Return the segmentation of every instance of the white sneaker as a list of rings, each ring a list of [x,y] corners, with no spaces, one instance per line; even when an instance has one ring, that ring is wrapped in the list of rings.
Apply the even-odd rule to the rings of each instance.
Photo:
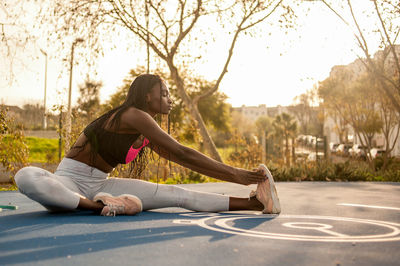
[[[264,174],[266,174],[268,178],[265,181],[258,183],[256,191],[252,191],[250,196],[255,196],[264,206],[263,214],[279,214],[281,211],[280,203],[274,181],[273,177],[268,168],[264,165],[260,163],[259,169],[263,170]]]
[[[141,200],[137,197],[129,194],[125,194],[115,197],[108,193],[100,192],[94,197],[93,201],[101,201],[105,205],[101,211],[101,215],[105,216],[128,215],[134,215],[142,211],[142,204]]]

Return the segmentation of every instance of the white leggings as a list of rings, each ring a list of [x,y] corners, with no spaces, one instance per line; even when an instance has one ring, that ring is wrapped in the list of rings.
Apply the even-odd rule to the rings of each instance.
[[[81,197],[85,197],[92,200],[96,194],[100,192],[105,192],[117,196],[123,194],[129,194],[134,195],[141,199],[144,210],[168,207],[180,207],[195,211],[212,212],[227,211],[229,208],[229,197],[225,195],[193,191],[172,185],[157,184],[135,179],[108,178],[108,174],[75,160],[68,158],[63,158],[54,174],[46,170],[36,167],[29,166],[19,170],[15,176],[15,181],[21,193],[52,211],[73,210],[77,208]]]

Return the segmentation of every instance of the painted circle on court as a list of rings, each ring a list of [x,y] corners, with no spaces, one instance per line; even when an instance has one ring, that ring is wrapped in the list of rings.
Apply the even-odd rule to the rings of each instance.
[[[304,215],[219,215],[206,216],[205,214],[191,217],[191,215],[184,215],[193,218],[202,218],[196,219],[174,220],[174,223],[196,225],[214,231],[236,235],[261,238],[298,241],[335,242],[375,242],[400,241],[400,224],[391,222],[354,218],[326,216]],[[268,226],[267,230],[252,230],[242,228],[232,225],[241,221],[245,221],[251,219],[263,219],[264,217],[268,219]],[[373,231],[374,233],[357,235],[340,232],[339,233],[331,223],[338,223],[343,227],[357,227],[366,226],[373,229],[368,231]],[[283,233],[275,232],[284,230],[289,228],[291,230],[299,231],[299,233]],[[378,231],[383,231],[385,232],[376,233]]]

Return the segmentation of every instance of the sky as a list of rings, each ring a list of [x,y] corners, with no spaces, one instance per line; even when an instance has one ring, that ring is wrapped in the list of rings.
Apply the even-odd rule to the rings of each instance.
[[[361,52],[358,48],[351,32],[333,13],[326,9],[309,4],[310,10],[306,13],[299,10],[296,29],[291,31],[286,36],[279,28],[273,29],[271,36],[261,33],[253,37],[242,35],[238,41],[228,72],[221,83],[220,90],[228,96],[228,103],[235,107],[244,106],[254,106],[264,104],[269,107],[280,105],[284,106],[292,104],[294,98],[310,89],[316,84],[329,76],[332,66],[348,64],[355,60]],[[0,102],[9,105],[22,105],[28,103],[43,103],[44,93],[44,67],[45,57],[37,50],[32,51],[33,57],[24,61],[24,67],[16,68],[15,81],[11,84],[4,80],[0,80]],[[144,49],[127,52],[126,47],[122,42],[115,50],[106,50],[105,56],[99,58],[96,78],[104,83],[100,93],[102,103],[116,91],[129,71],[137,65],[146,65]],[[47,109],[55,104],[67,104],[68,70],[62,71],[56,59],[50,59],[48,63],[47,94]],[[196,65],[196,74],[210,80],[215,80],[221,71],[225,58],[227,52],[226,47],[216,47],[207,55],[208,63]],[[83,83],[85,77],[82,64],[74,67],[73,78],[72,103],[76,102],[78,96],[78,85]],[[64,77],[60,79],[59,74],[63,73]],[[84,61],[78,57],[76,61]]]

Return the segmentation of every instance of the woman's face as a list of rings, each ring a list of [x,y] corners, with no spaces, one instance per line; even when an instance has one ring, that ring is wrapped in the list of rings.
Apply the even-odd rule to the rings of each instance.
[[[161,82],[161,89],[160,87],[160,83],[156,84],[146,96],[148,111],[152,116],[159,113],[164,114],[169,114],[169,113],[172,108],[172,100],[171,100],[168,87],[166,86],[164,82]]]

